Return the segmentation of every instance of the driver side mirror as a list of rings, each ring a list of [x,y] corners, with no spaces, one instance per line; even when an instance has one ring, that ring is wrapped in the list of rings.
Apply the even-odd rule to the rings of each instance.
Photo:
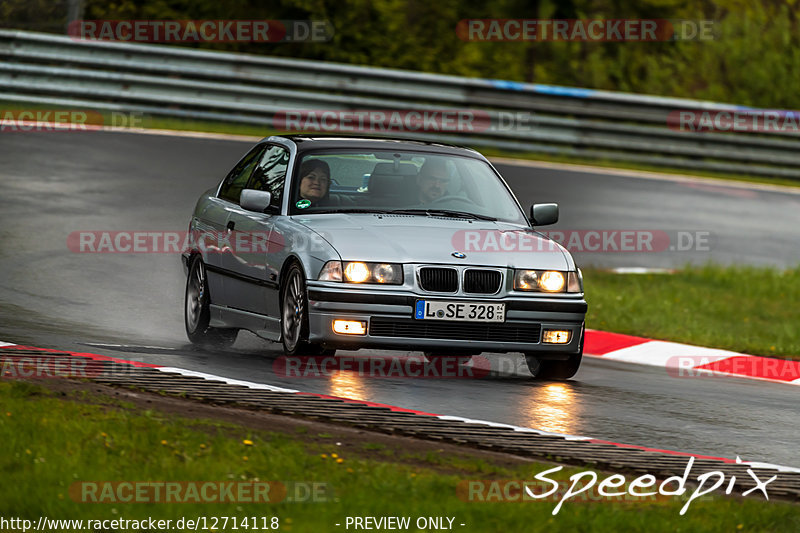
[[[270,192],[266,191],[261,191],[253,189],[242,189],[240,196],[240,206],[246,210],[260,213],[264,213],[270,205],[272,197]]]
[[[544,204],[535,204],[530,207],[530,221],[535,226],[541,226],[554,224],[558,221],[559,213],[558,204],[554,203],[548,203]]]

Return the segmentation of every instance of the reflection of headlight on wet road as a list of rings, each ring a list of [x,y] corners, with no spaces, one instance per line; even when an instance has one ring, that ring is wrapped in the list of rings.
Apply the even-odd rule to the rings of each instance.
[[[330,395],[339,397],[362,400],[366,400],[366,392],[362,378],[352,372],[344,371],[336,371],[331,375],[330,382]]]
[[[561,383],[551,383],[539,389],[533,389],[537,394],[529,399],[529,406],[526,413],[529,427],[550,432],[572,434],[578,414],[573,391],[570,385]]]

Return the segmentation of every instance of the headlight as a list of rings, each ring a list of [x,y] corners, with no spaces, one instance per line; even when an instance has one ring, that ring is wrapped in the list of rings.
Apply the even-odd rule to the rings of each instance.
[[[403,283],[403,271],[402,266],[398,264],[382,263],[371,263],[355,261],[350,262],[330,261],[323,267],[318,279],[322,281],[344,281],[352,283],[367,283],[399,285]]]
[[[561,272],[555,271],[546,271],[539,277],[539,287],[546,292],[560,292],[565,286],[565,277]]]
[[[346,265],[344,272],[345,279],[350,282],[358,283],[362,283],[366,281],[372,276],[367,264],[360,262],[351,262]]]
[[[515,289],[520,290],[538,290],[538,275],[537,271],[531,270],[525,270],[523,271],[517,271],[515,278]]]
[[[402,283],[402,269],[400,265],[390,264],[376,264],[372,271],[374,280],[378,283],[393,284],[398,284]]]
[[[323,267],[318,277],[318,280],[325,281],[342,281],[342,265],[340,261],[328,261]]]
[[[523,291],[560,292],[582,292],[581,284],[576,272],[571,272],[532,270],[517,270],[515,274],[514,283],[514,289]]]

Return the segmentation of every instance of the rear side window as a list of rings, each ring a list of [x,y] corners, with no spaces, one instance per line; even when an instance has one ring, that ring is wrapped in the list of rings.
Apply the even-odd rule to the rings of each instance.
[[[230,171],[223,183],[219,193],[219,197],[237,204],[239,203],[240,195],[242,190],[248,182],[259,160],[260,155],[265,151],[266,147],[262,144],[254,148],[240,160],[238,164]]]
[[[246,188],[270,192],[272,197],[270,206],[280,208],[282,199],[288,164],[289,158],[289,150],[280,146],[268,146],[255,167],[247,184]]]

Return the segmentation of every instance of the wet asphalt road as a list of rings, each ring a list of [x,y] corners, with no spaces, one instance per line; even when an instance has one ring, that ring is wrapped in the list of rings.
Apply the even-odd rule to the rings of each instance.
[[[107,354],[314,392],[365,399],[424,411],[507,423],[646,446],[800,466],[796,453],[796,426],[800,413],[796,387],[733,379],[674,379],[658,368],[587,359],[573,382],[538,382],[527,379],[521,356],[486,357],[494,372],[479,379],[398,379],[365,377],[349,372],[313,379],[284,375],[278,347],[244,332],[231,350],[211,353],[197,350],[186,343],[182,320],[183,272],[176,254],[82,254],[70,252],[66,241],[71,232],[87,230],[184,231],[197,196],[217,182],[249,147],[243,142],[98,132],[62,133],[3,133],[0,144],[0,340],[33,345]],[[581,172],[498,165],[522,203],[559,201],[562,221],[551,230],[656,230],[676,239],[679,231],[709,235],[709,250],[630,253],[575,252],[579,265],[669,267],[708,261],[783,266],[799,264],[800,195],[714,185],[655,180]],[[339,352],[358,358],[386,358],[392,352]],[[120,343],[130,348],[99,346]]]

